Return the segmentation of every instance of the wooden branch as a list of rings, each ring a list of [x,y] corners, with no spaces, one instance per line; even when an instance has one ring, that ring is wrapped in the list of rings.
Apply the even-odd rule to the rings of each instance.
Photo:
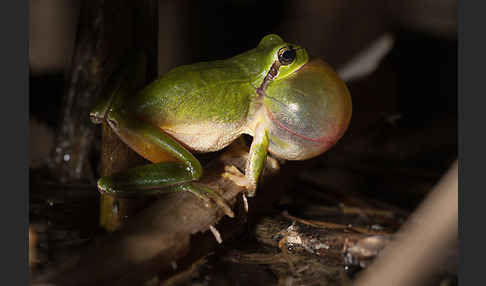
[[[75,258],[35,281],[52,283],[60,285],[136,285],[152,277],[157,273],[162,272],[169,276],[172,271],[173,262],[182,267],[213,250],[218,244],[208,230],[210,226],[215,226],[225,242],[245,230],[244,224],[245,216],[244,211],[237,212],[237,219],[225,219],[218,223],[224,215],[222,210],[212,203],[207,203],[191,194],[184,192],[165,196],[135,216],[130,218],[120,231],[105,237]],[[208,171],[199,183],[220,192],[224,198],[233,208],[238,200],[238,196],[244,189],[236,185],[230,180],[222,177],[225,167],[233,165],[239,168],[244,168],[246,161],[245,155],[248,150],[239,145],[234,145],[204,169]],[[291,174],[301,165],[297,164],[290,168],[286,168],[282,175],[277,177],[268,176],[273,173],[267,170],[264,174],[265,181],[255,199],[250,200],[250,213],[259,213],[263,210],[268,211],[271,203],[280,197],[279,193],[290,186]],[[265,182],[271,184],[275,188],[267,189]],[[190,248],[194,243],[197,247]]]
[[[388,231],[382,231],[378,232],[370,229],[356,227],[345,224],[344,225],[322,221],[313,221],[297,218],[284,213],[282,215],[272,218],[264,218],[256,227],[256,236],[257,240],[267,245],[278,247],[288,257],[304,252],[310,253],[318,257],[322,257],[336,265],[356,265],[365,266],[388,244],[392,237],[392,232]],[[291,247],[291,253],[288,252]]]

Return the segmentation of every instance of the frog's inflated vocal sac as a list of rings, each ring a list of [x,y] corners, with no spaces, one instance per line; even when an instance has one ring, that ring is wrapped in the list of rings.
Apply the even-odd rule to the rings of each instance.
[[[244,133],[253,137],[243,181],[249,197],[254,196],[258,180],[265,164],[267,152],[274,157],[289,160],[303,160],[322,154],[338,141],[347,129],[351,116],[351,99],[345,84],[327,64],[319,59],[310,59],[305,49],[297,45],[284,42],[279,36],[271,34],[264,37],[257,47],[228,59],[181,66],[173,69],[141,90],[137,95],[129,95],[120,87],[114,90],[108,99],[100,103],[91,113],[92,120],[98,123],[105,119],[120,138],[136,152],[153,163],[101,178],[98,182],[99,191],[117,196],[126,196],[184,190],[206,195],[210,190],[204,190],[194,184],[202,175],[202,166],[191,152],[210,152],[222,149]],[[167,157],[173,158],[167,163]]]

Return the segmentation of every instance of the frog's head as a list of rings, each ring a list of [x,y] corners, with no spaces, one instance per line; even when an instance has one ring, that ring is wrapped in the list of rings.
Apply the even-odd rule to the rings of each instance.
[[[298,46],[283,42],[281,38],[275,35],[268,35],[259,44],[273,46],[274,53],[272,66],[257,91],[263,98],[264,114],[264,124],[268,131],[270,142],[268,151],[277,157],[289,160],[299,160],[311,158],[324,152],[334,145],[342,136],[348,127],[351,116],[351,97],[345,84],[332,69],[329,65],[319,59],[310,60],[306,50]]]
[[[309,57],[305,49],[297,45],[284,42],[278,35],[270,34],[263,38],[258,45],[257,50],[261,51],[258,55],[262,57],[258,59],[259,65],[259,74],[260,82],[265,79],[265,77],[270,76],[272,80],[276,80],[280,78],[284,78],[300,69],[305,64],[309,61]]]

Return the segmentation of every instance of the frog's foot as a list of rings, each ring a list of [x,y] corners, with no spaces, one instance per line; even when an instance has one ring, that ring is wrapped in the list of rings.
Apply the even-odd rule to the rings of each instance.
[[[212,201],[213,202],[219,207],[221,208],[225,215],[229,217],[234,218],[234,213],[231,208],[228,204],[223,197],[213,190],[205,187],[199,186],[197,186],[193,184],[189,184],[184,186],[184,190],[186,190],[197,196],[199,198],[206,202]]]
[[[247,191],[251,192],[252,186],[252,184],[250,180],[240,171],[234,166],[225,166],[225,171],[222,175],[223,177],[228,179],[235,183],[237,185],[241,187],[244,187]],[[247,213],[248,211],[248,202],[247,198],[246,193],[242,193],[242,197],[244,209]]]
[[[183,164],[175,162],[165,162],[140,166],[108,176],[102,177],[98,182],[98,190],[102,193],[116,197],[136,197],[183,191],[188,191],[207,202],[212,201],[223,210],[224,213],[230,217],[234,217],[234,214],[227,202],[217,193],[210,189],[191,182],[193,179],[192,175],[187,173],[187,167]]]

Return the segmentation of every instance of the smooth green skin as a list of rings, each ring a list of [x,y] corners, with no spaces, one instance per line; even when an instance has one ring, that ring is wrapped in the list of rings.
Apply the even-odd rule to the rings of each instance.
[[[187,190],[200,194],[205,193],[192,183],[200,178],[202,174],[201,164],[190,151],[201,152],[208,152],[220,150],[244,133],[252,135],[254,139],[250,148],[250,155],[245,174],[248,196],[254,196],[258,179],[263,170],[270,143],[269,132],[272,123],[265,114],[264,96],[256,91],[261,85],[277,58],[279,49],[290,45],[296,49],[297,56],[291,64],[281,66],[275,78],[270,82],[281,82],[293,77],[309,60],[307,52],[297,45],[286,43],[277,35],[266,35],[257,47],[229,59],[195,64],[177,67],[149,85],[133,96],[126,96],[136,89],[134,79],[138,76],[137,72],[140,59],[125,67],[114,82],[112,92],[92,111],[91,116],[94,122],[99,124],[104,118],[123,141],[141,155],[153,163],[101,178],[98,182],[99,191],[117,196],[132,196],[142,194],[154,194],[168,191]],[[285,149],[282,154],[273,154],[279,157],[285,158]],[[174,162],[166,162],[169,157]]]

